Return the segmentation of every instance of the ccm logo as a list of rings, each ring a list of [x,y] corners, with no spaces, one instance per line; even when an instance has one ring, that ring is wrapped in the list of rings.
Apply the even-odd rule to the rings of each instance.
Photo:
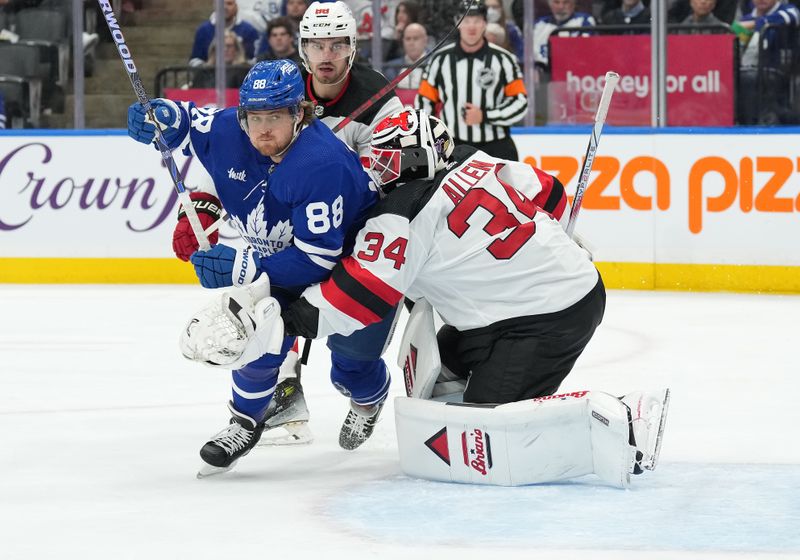
[[[329,14],[329,9],[327,8],[317,8],[315,11],[315,15],[325,15]]]

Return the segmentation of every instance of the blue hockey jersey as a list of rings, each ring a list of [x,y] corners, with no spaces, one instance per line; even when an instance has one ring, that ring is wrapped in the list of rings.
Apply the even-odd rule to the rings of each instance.
[[[218,196],[240,234],[258,253],[262,270],[266,271],[272,284],[298,290],[327,278],[336,263],[349,252],[354,236],[363,224],[366,211],[379,199],[359,161],[358,155],[341,142],[325,125],[316,120],[304,128],[278,165],[256,150],[239,124],[235,107],[222,110],[199,108],[192,103],[180,103],[185,133],[170,144],[172,150],[182,145],[186,154],[195,154],[213,179]]]

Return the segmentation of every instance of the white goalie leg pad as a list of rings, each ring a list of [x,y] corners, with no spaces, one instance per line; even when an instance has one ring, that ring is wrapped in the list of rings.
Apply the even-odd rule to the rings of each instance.
[[[431,480],[509,486],[550,482],[577,477],[593,473],[610,485],[623,488],[629,486],[629,474],[633,469],[635,450],[629,443],[628,409],[616,398],[604,393],[582,391],[495,406],[448,403],[401,397],[395,398],[395,415],[401,468],[408,475]]]
[[[412,309],[401,342],[397,365],[403,370],[406,392],[409,397],[425,399],[430,397],[441,369],[441,365],[432,306],[425,299],[419,299]]]
[[[179,344],[182,353],[187,359],[200,362],[210,366],[228,369],[238,369],[268,353],[275,354],[279,353],[282,345],[284,329],[277,300],[269,296],[269,281],[259,283],[243,288],[236,288],[225,292],[193,316],[181,333]]]

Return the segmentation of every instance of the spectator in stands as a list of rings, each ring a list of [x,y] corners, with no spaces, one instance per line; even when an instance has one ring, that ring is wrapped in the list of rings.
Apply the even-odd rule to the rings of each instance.
[[[727,24],[731,24],[735,19],[740,2],[740,0],[716,0],[712,9],[713,14],[716,19]],[[669,4],[668,11],[668,21],[673,22],[686,23],[686,19],[692,15],[693,9],[692,0],[674,0]]]
[[[237,0],[239,11],[239,15],[241,19],[252,25],[261,34],[265,34],[268,22],[281,15],[283,0]]]
[[[525,0],[512,0],[510,8],[510,12],[513,20],[521,31],[524,27],[524,4]],[[606,9],[611,9],[618,6],[621,0],[576,0],[576,11],[594,14],[596,9],[594,7],[597,2],[616,2],[616,4]],[[551,11],[547,0],[533,0],[534,10],[534,18],[538,18]]]
[[[603,17],[603,23],[610,25],[649,25],[651,21],[651,15],[650,8],[646,7],[641,0],[622,0],[621,6],[607,13]],[[649,33],[649,30],[633,31],[629,33]]]
[[[226,70],[226,88],[239,88],[250,69],[250,66],[247,61],[241,39],[232,31],[226,30],[224,35],[225,49],[224,55]],[[214,88],[216,83],[216,73],[215,69],[216,59],[216,44],[212,42],[208,50],[208,58],[203,68],[195,72],[191,87],[196,88]]]
[[[503,4],[501,0],[486,0],[487,12],[487,34],[490,34],[490,26],[493,22],[499,24],[505,30],[505,40],[501,43],[495,43],[503,48],[515,54],[519,62],[523,61],[524,43],[522,33],[514,21],[507,19]]]
[[[293,21],[286,17],[279,17],[271,20],[267,26],[267,49],[258,56],[258,61],[265,60],[290,59],[300,66],[301,60],[296,47]]]
[[[405,27],[411,23],[419,23],[420,21],[421,8],[416,2],[409,0],[405,0],[398,3],[395,12],[395,37],[401,41]]]
[[[405,1],[398,2],[395,12],[395,17],[394,34],[393,38],[384,42],[383,58],[388,61],[402,57],[404,53],[403,48],[403,34],[407,25],[420,22],[421,8],[415,1]]]
[[[743,14],[734,26],[742,31],[740,41],[744,36],[740,65],[740,76],[737,108],[739,124],[795,124],[798,116],[788,107],[791,64],[797,57],[798,28],[800,24],[800,12],[795,5],[774,0],[753,0],[753,10]],[[759,73],[759,60],[763,67]]]
[[[283,6],[282,13],[291,20],[294,26],[294,30],[293,31],[296,36],[299,31],[299,25],[310,3],[308,0],[283,0]]]
[[[551,14],[538,18],[534,25],[534,60],[539,69],[549,72],[550,63],[549,54],[549,39],[552,34],[574,36],[587,33],[579,31],[568,31],[572,28],[592,26],[596,25],[595,19],[588,13],[575,11],[575,0],[548,0]]]
[[[357,27],[358,57],[365,59],[371,59],[372,38],[374,24],[372,0],[344,0],[355,17]],[[392,42],[395,38],[395,6],[398,0],[381,0],[381,16],[380,23],[381,27],[382,51],[386,61],[386,54],[390,49]],[[377,63],[372,66],[377,67]],[[394,58],[393,54],[390,58]]]
[[[425,55],[427,51],[428,37],[427,32],[424,26],[418,23],[410,23],[405,28],[403,34],[403,44],[404,56],[388,61],[386,67],[385,76],[390,80],[394,79],[404,68],[414,63]],[[423,67],[418,67],[401,80],[398,85],[398,89],[411,89],[415,91],[419,88],[423,71]],[[413,96],[411,100],[413,104]]]
[[[714,15],[713,11],[716,5],[716,0],[690,0],[690,4],[691,12],[681,23],[688,25],[704,26],[709,25],[724,25],[723,22]]]
[[[753,0],[752,4],[753,8],[751,12],[743,13],[738,22],[740,27],[753,32],[742,53],[742,67],[757,66],[759,42],[762,31],[766,36],[765,47],[766,63],[771,66],[777,66],[782,50],[793,48],[793,41],[796,37],[796,31],[800,24],[800,12],[794,4],[782,2],[778,0]],[[765,26],[769,27],[764,31]]]
[[[259,38],[259,33],[252,25],[242,20],[238,15],[238,6],[236,0],[224,0],[225,22],[226,30],[230,30],[241,38],[247,60],[253,59],[255,55],[255,45]],[[204,64],[208,58],[208,50],[215,37],[215,31],[216,13],[212,13],[208,21],[203,22],[197,29],[189,63],[190,66],[198,66]]]
[[[491,43],[504,48],[506,47],[507,38],[505,29],[500,24],[492,22],[487,24],[485,34],[485,38]]]

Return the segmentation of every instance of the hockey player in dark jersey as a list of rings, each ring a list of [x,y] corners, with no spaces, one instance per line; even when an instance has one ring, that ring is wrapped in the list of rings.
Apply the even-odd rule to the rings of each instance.
[[[342,0],[334,2],[314,2],[308,8],[300,24],[300,53],[305,70],[306,90],[307,98],[315,103],[316,115],[332,129],[388,83],[384,76],[365,64],[355,63],[356,51],[356,22],[348,6]],[[356,119],[337,132],[338,136],[367,162],[372,131],[382,119],[403,108],[400,99],[391,91],[378,100]]]
[[[309,285],[326,279],[337,261],[351,250],[353,235],[363,223],[365,213],[378,197],[356,155],[337,139],[329,129],[314,117],[311,104],[304,100],[304,88],[299,69],[291,60],[263,61],[252,67],[241,88],[239,107],[220,110],[198,108],[191,103],[179,104],[163,99],[151,102],[170,148],[184,147],[185,153],[196,155],[213,179],[217,193],[201,193],[192,198],[206,228],[224,207],[247,246],[241,249],[217,242],[209,251],[195,251],[197,244],[184,216],[180,218],[173,244],[179,256],[189,256],[202,285],[207,288],[272,284],[272,296],[287,305]],[[295,338],[287,337],[269,351],[256,353],[245,363],[230,361],[233,376],[230,426],[211,439],[200,451],[204,464],[201,475],[227,470],[257,443],[264,428],[267,409],[277,382],[278,370]],[[332,351],[332,382],[352,399],[352,407],[369,416],[385,398],[390,380],[381,356],[392,318],[379,327],[363,337],[329,337],[328,344]],[[155,129],[138,103],[129,108],[129,134],[139,142],[152,143]],[[183,353],[190,356],[192,349],[183,344]]]
[[[327,2],[314,2],[308,7],[300,23],[300,54],[305,70],[303,74],[307,99],[313,102],[316,116],[325,124],[332,129],[388,83],[382,74],[363,64],[354,63],[356,54],[356,22],[349,8],[343,1]],[[309,414],[302,387],[296,347],[289,355],[281,370],[280,380],[275,392],[274,407],[270,409],[272,426],[285,428],[289,436],[267,436],[264,441],[275,443],[304,443],[312,437],[307,425]],[[362,157],[362,164],[367,165],[372,130],[383,118],[401,109],[402,105],[394,93],[391,92],[378,100],[367,110],[337,132],[337,136]]]

